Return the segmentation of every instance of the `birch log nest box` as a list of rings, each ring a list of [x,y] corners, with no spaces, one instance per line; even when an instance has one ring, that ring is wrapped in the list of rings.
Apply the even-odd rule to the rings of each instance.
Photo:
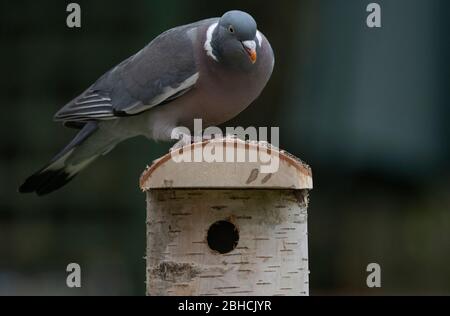
[[[308,276],[307,211],[308,201],[308,192],[312,187],[312,177],[310,168],[292,155],[262,142],[245,142],[235,138],[223,138],[195,143],[172,152],[155,161],[143,174],[140,181],[141,188],[147,194],[147,228],[146,273],[147,295],[309,295]],[[278,160],[278,166],[268,173],[263,172],[271,159]],[[216,160],[212,161],[205,153],[213,154]]]

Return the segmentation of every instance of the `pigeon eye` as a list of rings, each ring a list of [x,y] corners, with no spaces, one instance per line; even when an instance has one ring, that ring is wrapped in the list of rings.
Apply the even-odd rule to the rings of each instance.
[[[230,33],[234,33],[234,29],[233,26],[230,25],[228,28],[228,29]]]

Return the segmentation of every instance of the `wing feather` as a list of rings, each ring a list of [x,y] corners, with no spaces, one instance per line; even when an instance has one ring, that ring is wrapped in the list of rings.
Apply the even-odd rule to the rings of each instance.
[[[78,126],[84,122],[94,120],[106,120],[115,119],[122,116],[135,115],[156,106],[168,103],[182,96],[194,87],[199,78],[194,51],[194,47],[197,35],[197,29],[202,26],[206,27],[217,20],[210,19],[175,28],[165,32],[156,38],[140,51],[106,73],[81,95],[73,100],[58,111],[53,118],[57,121],[61,121],[68,126]]]

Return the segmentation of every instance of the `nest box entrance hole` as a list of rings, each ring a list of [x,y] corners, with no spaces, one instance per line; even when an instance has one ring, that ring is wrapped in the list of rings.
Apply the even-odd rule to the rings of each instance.
[[[229,221],[222,220],[216,222],[212,224],[208,230],[207,235],[207,239],[208,245],[211,249],[220,253],[221,254],[225,254],[230,252],[235,249],[239,241],[239,233],[237,228],[234,224]]]

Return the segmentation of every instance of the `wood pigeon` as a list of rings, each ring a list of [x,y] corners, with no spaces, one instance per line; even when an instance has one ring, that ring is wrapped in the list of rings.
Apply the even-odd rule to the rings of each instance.
[[[73,140],[42,169],[27,179],[19,188],[21,193],[35,192],[39,195],[47,194],[63,186],[98,157],[107,153],[119,143],[129,138],[142,135],[150,139],[167,141],[171,140],[172,131],[180,125],[192,129],[194,119],[202,119],[203,127],[221,124],[237,115],[259,96],[271,76],[274,64],[274,56],[271,46],[265,36],[257,30],[257,25],[252,16],[243,11],[228,11],[220,18],[211,18],[171,29],[158,36],[139,52],[124,61],[106,73],[85,91],[58,111],[53,118],[68,127],[79,129],[79,132]]]

